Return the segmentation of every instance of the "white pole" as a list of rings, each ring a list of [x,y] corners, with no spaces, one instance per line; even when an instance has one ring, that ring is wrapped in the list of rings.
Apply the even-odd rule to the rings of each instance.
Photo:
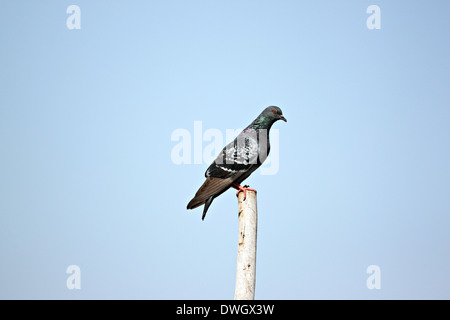
[[[239,214],[239,228],[238,247],[237,262],[236,283],[234,300],[254,300],[255,290],[256,268],[257,229],[257,205],[256,192],[252,191],[247,191],[247,196],[244,202],[244,193],[240,192],[238,196]]]

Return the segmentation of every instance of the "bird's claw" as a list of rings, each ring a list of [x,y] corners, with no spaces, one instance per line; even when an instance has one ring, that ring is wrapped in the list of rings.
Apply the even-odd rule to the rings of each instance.
[[[258,192],[254,189],[248,187],[250,186],[246,185],[243,187],[239,185],[237,186],[232,186],[237,189],[238,189],[238,193],[237,191],[236,196],[238,197],[240,192],[244,192],[244,197],[243,201],[247,200],[246,199],[246,194],[248,190],[251,191]]]

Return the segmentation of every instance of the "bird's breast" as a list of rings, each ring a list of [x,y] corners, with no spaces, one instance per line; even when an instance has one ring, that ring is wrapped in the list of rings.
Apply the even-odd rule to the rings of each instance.
[[[259,130],[258,139],[258,159],[260,163],[263,163],[267,158],[269,154],[270,150],[270,143],[269,134],[268,130]]]

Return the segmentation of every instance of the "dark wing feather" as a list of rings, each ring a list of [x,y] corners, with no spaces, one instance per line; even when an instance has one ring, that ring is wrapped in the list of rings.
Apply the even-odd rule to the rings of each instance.
[[[187,209],[193,209],[204,204],[208,198],[212,196],[216,197],[231,187],[233,181],[231,178],[223,179],[218,178],[208,177],[203,184],[199,189],[192,200],[191,200],[187,206]]]

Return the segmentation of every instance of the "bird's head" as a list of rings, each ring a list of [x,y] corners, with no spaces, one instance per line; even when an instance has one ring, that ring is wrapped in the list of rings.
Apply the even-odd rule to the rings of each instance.
[[[279,107],[275,106],[269,106],[263,111],[262,115],[265,117],[270,119],[274,122],[280,120],[287,122],[287,120],[283,115],[282,111]]]
[[[265,109],[262,112],[249,126],[249,128],[258,129],[270,129],[273,124],[274,123],[279,120],[283,120],[283,121],[287,122],[286,118],[283,116],[282,111],[279,107],[275,106],[270,106]]]

